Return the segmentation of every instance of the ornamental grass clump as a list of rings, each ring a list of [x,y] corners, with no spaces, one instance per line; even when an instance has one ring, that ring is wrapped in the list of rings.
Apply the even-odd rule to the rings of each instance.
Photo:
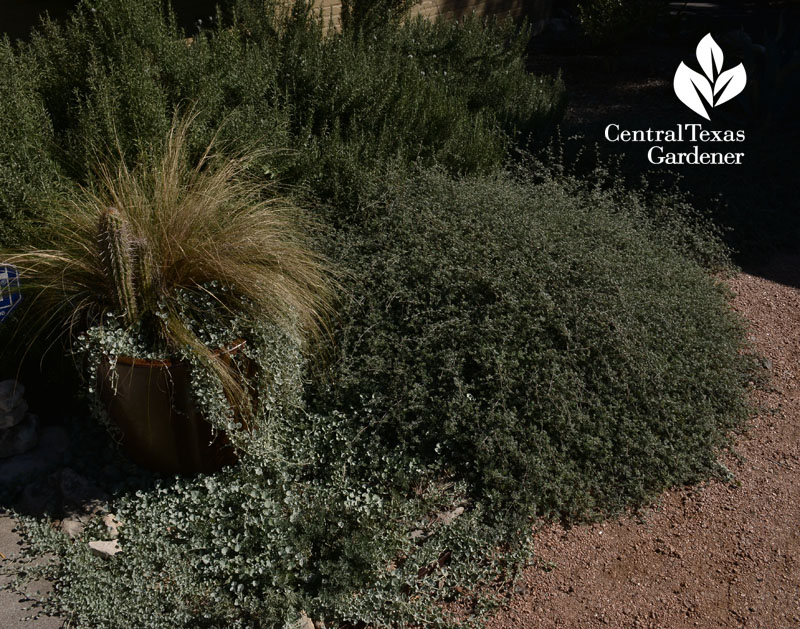
[[[310,249],[302,213],[289,199],[276,196],[270,188],[249,178],[246,172],[254,154],[224,157],[212,143],[193,164],[189,157],[187,138],[194,115],[176,119],[160,149],[133,166],[122,156],[99,164],[92,180],[63,200],[43,228],[40,246],[2,255],[3,261],[17,266],[25,286],[27,311],[23,313],[24,326],[66,336],[76,351],[93,356],[91,371],[101,356],[130,355],[136,357],[182,359],[213,375],[229,402],[251,420],[257,415],[243,374],[214,355],[241,336],[248,341],[250,354],[278,343],[286,350],[286,361],[261,355],[274,375],[286,372],[277,382],[293,382],[300,389],[301,357],[324,332],[331,310],[332,282],[327,262]]]

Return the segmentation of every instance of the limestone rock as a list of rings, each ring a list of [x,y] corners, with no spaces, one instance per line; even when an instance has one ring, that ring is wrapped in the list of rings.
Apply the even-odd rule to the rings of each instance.
[[[410,532],[410,536],[411,540],[419,543],[424,540],[430,535],[426,535],[426,531],[422,529],[416,529]]]
[[[106,527],[109,536],[112,540],[117,538],[119,535],[119,527],[123,525],[121,522],[114,514],[108,513],[103,516],[103,522]]]
[[[27,402],[21,400],[14,408],[7,412],[0,411],[0,429],[6,429],[15,426],[21,422],[25,417],[29,408]]]
[[[121,552],[121,548],[116,540],[108,540],[106,541],[90,541],[88,545],[92,553],[103,558],[110,558]]]
[[[73,514],[62,519],[60,526],[61,530],[71,539],[75,539],[80,537],[91,518],[84,515],[77,515]]]
[[[300,618],[296,621],[295,626],[296,629],[315,629],[315,625],[313,621],[308,617],[304,611],[300,613]]]
[[[445,525],[448,526],[452,524],[454,520],[464,513],[465,509],[462,505],[453,510],[441,513],[438,516],[439,520]]]
[[[29,414],[24,420],[16,425],[9,428],[0,429],[0,458],[5,458],[24,453],[32,449],[36,445],[38,437],[38,419],[35,415]]]
[[[7,413],[13,410],[21,401],[25,391],[24,386],[15,380],[5,380],[0,383],[0,414]]]

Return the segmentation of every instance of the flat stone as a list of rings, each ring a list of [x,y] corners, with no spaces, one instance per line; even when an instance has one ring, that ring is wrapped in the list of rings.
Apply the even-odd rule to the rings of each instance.
[[[454,520],[464,513],[465,509],[462,505],[453,510],[441,513],[438,516],[440,520],[444,525],[448,526],[452,524]]]
[[[119,534],[119,529],[122,525],[122,523],[114,514],[108,513],[103,516],[103,522],[106,527],[109,536],[112,540],[118,538]]]
[[[35,447],[38,439],[38,419],[35,415],[29,414],[24,421],[10,428],[0,429],[0,458],[5,458],[25,453]]]
[[[0,413],[5,413],[9,412],[17,406],[24,395],[25,389],[23,385],[15,380],[5,380],[0,383]]]
[[[87,523],[78,518],[67,517],[62,520],[60,524],[60,529],[71,539],[76,539],[80,537],[85,529]]]
[[[41,615],[35,604],[35,599],[48,592],[53,586],[47,581],[38,580],[23,585],[20,590],[0,588],[0,628],[9,629],[58,629],[64,626],[64,620],[59,618]],[[21,540],[15,529],[17,524],[15,520],[7,515],[0,514],[0,566],[4,566],[19,556],[21,547]],[[0,586],[7,585],[13,578],[11,574],[0,574]],[[35,618],[34,622],[25,619],[31,617]]]
[[[315,629],[315,624],[307,615],[304,611],[302,611],[299,618],[295,624],[296,629]]]
[[[65,468],[60,471],[56,483],[60,490],[62,507],[64,514],[61,523],[61,529],[72,539],[79,537],[92,519],[107,509],[108,495],[101,489],[84,477],[80,475],[70,468]]]
[[[91,512],[85,512],[81,513],[70,513],[64,516],[60,523],[60,528],[69,538],[74,539],[79,538],[96,514]],[[121,522],[112,514],[105,514],[102,519],[103,523],[106,527],[108,536],[111,540],[117,539],[119,535],[119,529]]]
[[[92,553],[103,558],[110,558],[122,551],[117,540],[109,540],[105,541],[90,541],[88,545]]]
[[[5,413],[0,412],[0,429],[6,429],[17,425],[23,421],[27,414],[29,407],[27,403],[23,399],[13,409]]]

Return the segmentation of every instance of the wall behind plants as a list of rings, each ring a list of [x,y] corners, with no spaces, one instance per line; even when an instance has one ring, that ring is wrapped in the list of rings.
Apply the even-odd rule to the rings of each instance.
[[[474,13],[482,16],[491,15],[501,18],[509,17],[516,18],[526,17],[534,22],[549,18],[553,0],[421,0],[412,10],[412,15],[420,15],[433,18],[440,16],[449,19],[458,19]],[[0,35],[6,34],[13,40],[27,37],[31,29],[37,25],[46,12],[52,19],[63,20],[77,4],[78,0],[11,0],[3,3],[3,14],[0,23]],[[179,24],[189,31],[195,26],[198,19],[204,20],[215,14],[215,7],[230,5],[230,0],[172,0],[171,4],[177,15]],[[338,24],[342,8],[342,0],[314,0],[315,11],[321,11],[325,20],[332,19]]]
[[[65,20],[69,14],[79,4],[79,0],[5,0],[2,7],[2,19],[0,19],[0,35],[6,34],[13,40],[20,38],[27,38],[31,29],[37,26],[45,15],[59,21]],[[206,19],[209,15],[214,15],[216,6],[226,4],[229,0],[172,0],[171,4],[178,17],[179,24],[184,28],[191,29],[198,19]]]
[[[498,18],[527,18],[533,22],[548,19],[554,2],[550,0],[420,0],[411,10],[411,16],[420,15],[430,18],[442,17],[446,19],[459,19],[470,15],[474,13],[480,16],[494,16]],[[324,19],[331,19],[338,25],[342,10],[342,0],[314,0],[314,7],[316,11],[321,11]]]

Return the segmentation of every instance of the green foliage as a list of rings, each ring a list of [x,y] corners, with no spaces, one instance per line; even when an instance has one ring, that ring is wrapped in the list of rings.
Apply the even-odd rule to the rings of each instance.
[[[721,470],[715,458],[728,433],[746,414],[741,324],[729,307],[722,286],[681,253],[682,239],[661,243],[664,226],[644,211],[630,215],[618,206],[645,208],[639,193],[605,189],[541,170],[533,184],[530,173],[455,178],[437,170],[369,182],[373,200],[359,214],[360,222],[332,233],[327,245],[352,270],[331,373],[308,389],[307,412],[272,413],[272,450],[212,476],[170,482],[121,497],[111,506],[124,522],[120,539],[122,554],[107,562],[91,555],[82,542],[105,536],[99,524],[74,544],[44,525],[28,524],[37,552],[52,551],[60,558],[50,575],[58,584],[50,604],[79,627],[289,627],[302,611],[329,624],[361,620],[376,626],[462,626],[441,604],[484,586],[486,593],[511,579],[530,551],[524,542],[537,517],[568,521],[596,518],[640,505],[666,486],[697,481]]]
[[[309,186],[320,198],[331,201],[338,211],[357,204],[363,180],[370,171],[381,170],[388,160],[407,165],[415,162],[443,164],[450,172],[487,172],[503,163],[512,141],[539,140],[552,130],[564,111],[563,85],[560,80],[534,78],[525,71],[524,57],[529,31],[517,32],[512,24],[485,24],[474,18],[457,24],[416,19],[399,26],[385,26],[377,36],[358,33],[332,34],[324,40],[319,30],[291,30],[281,71],[292,109],[292,133],[305,141],[293,162],[277,169],[284,178]],[[263,16],[246,20],[248,30],[260,19],[259,32],[268,30]]]
[[[641,208],[644,201],[634,193],[610,192],[569,179],[544,176],[538,185],[516,182],[504,176],[451,180],[439,173],[402,183],[370,208],[370,218],[331,245],[352,269],[360,269],[349,291],[356,296],[343,316],[339,360],[333,365],[334,388],[318,392],[318,408],[368,408],[380,421],[375,434],[391,445],[417,453],[423,460],[442,461],[469,480],[473,498],[489,501],[501,521],[537,514],[561,518],[593,518],[641,503],[667,486],[696,481],[715,470],[715,450],[725,442],[725,433],[745,416],[741,326],[727,306],[725,291],[699,267],[662,240],[663,226],[643,211],[632,217],[624,207]]]
[[[462,94],[470,110],[493,112],[497,121],[516,149],[533,148],[547,137],[564,112],[565,100],[554,96],[554,89],[560,86],[562,82],[529,76],[525,70],[525,53],[531,33],[526,24],[518,32],[512,22],[484,21],[474,14],[455,23],[442,20],[434,22],[420,18],[406,25],[408,36],[398,43],[403,53],[415,58],[425,76],[441,77],[449,89]],[[487,30],[492,33],[492,38],[485,35]]]
[[[653,25],[660,10],[660,3],[656,0],[593,0],[589,2],[579,2],[578,7],[578,16],[581,27],[590,40],[596,44],[603,46],[613,46],[633,38],[645,36],[649,28]]]
[[[574,181],[579,179],[608,197],[609,207],[622,217],[646,226],[656,241],[691,260],[711,272],[728,274],[736,270],[730,258],[730,251],[724,241],[726,230],[713,221],[708,210],[701,212],[692,202],[684,181],[679,176],[668,179],[648,178],[642,174],[638,180],[624,174],[624,166],[620,160],[612,158],[607,161],[598,155],[585,154],[581,149],[570,167],[564,167],[563,146],[555,145],[548,152],[545,162],[528,159],[527,169],[533,174],[539,174],[544,182],[550,177]]]
[[[57,161],[51,153],[52,143],[52,127],[48,114],[37,92],[39,72],[35,65],[22,62],[15,54],[7,38],[0,41],[0,165],[0,245],[14,245],[29,239],[32,234],[32,224],[46,209],[45,198],[58,187],[59,171]]]
[[[363,429],[364,419],[335,412],[329,415],[276,420],[274,428],[281,436],[282,456],[267,460],[251,459],[213,476],[163,482],[147,490],[132,491],[115,502],[115,513],[123,523],[119,541],[123,553],[109,562],[88,553],[85,542],[106,535],[97,522],[75,544],[44,525],[28,522],[28,533],[39,551],[52,550],[60,558],[50,575],[59,584],[56,611],[69,616],[72,626],[117,628],[290,627],[303,610],[312,618],[337,626],[340,620],[363,620],[379,626],[480,626],[479,621],[459,625],[437,603],[453,596],[456,585],[490,584],[525,554],[520,546],[497,556],[491,551],[501,538],[483,521],[479,507],[450,519],[443,517],[463,503],[463,483],[441,483],[439,474],[402,453],[373,443]],[[419,573],[434,565],[445,550],[451,551],[451,563],[420,578]]]
[[[24,129],[34,129],[21,156],[35,151],[79,182],[89,182],[94,165],[120,149],[129,161],[148,159],[151,152],[158,154],[176,110],[192,103],[199,112],[189,139],[192,157],[197,160],[220,126],[220,142],[237,150],[270,149],[252,167],[253,175],[278,177],[282,183],[304,187],[312,194],[342,207],[356,203],[364,173],[381,169],[387,161],[443,163],[453,172],[488,171],[501,165],[511,142],[520,134],[537,138],[544,136],[564,112],[563,83],[530,76],[523,66],[528,30],[517,32],[512,24],[486,24],[471,19],[461,24],[391,21],[381,29],[380,37],[354,32],[323,34],[322,23],[302,0],[286,11],[279,2],[238,1],[227,16],[220,15],[219,26],[202,32],[187,41],[159,0],[86,0],[64,27],[49,22],[15,53],[6,45],[3,54],[9,93],[24,79],[24,90],[12,100],[14,115],[24,119],[0,128],[0,142],[7,145]],[[0,218],[11,214],[12,207],[0,204]]]
[[[342,0],[340,19],[343,30],[358,33],[373,33],[388,25],[395,24],[405,17],[414,5],[419,4],[420,0]]]

